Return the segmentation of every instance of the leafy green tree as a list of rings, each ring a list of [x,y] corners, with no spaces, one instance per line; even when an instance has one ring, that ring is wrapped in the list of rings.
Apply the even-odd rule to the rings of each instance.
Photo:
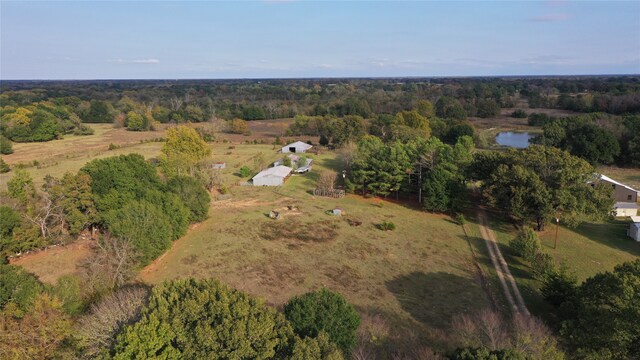
[[[356,345],[356,331],[360,323],[360,319],[359,315],[353,306],[348,303],[341,295],[323,288],[319,290],[307,293],[303,295],[294,297],[285,305],[284,310],[285,316],[291,323],[296,334],[302,337],[317,337],[322,331],[326,332],[330,340],[337,345],[344,351],[348,353]]]
[[[533,145],[523,151],[512,150],[503,155],[502,161],[483,182],[483,194],[488,202],[505,212],[524,221],[534,221],[538,230],[543,230],[547,222],[554,217],[559,217],[564,224],[574,226],[586,219],[603,219],[608,216],[612,207],[611,189],[600,185],[590,186],[595,169],[585,161],[566,152],[552,147]],[[489,165],[489,170],[495,165]]]
[[[12,154],[13,152],[12,144],[10,140],[5,137],[4,135],[0,135],[0,154]]]
[[[523,226],[518,235],[509,242],[509,245],[514,252],[519,256],[525,259],[525,260],[532,261],[537,253],[540,252],[541,248],[537,235],[534,230],[527,226]]]
[[[3,160],[5,159],[0,158],[0,174],[6,173],[10,171],[11,169],[9,165]]]
[[[148,305],[143,310],[139,321],[124,328],[117,338],[113,354],[115,359],[127,359],[148,357],[174,359],[216,358],[231,359],[249,358],[254,359],[271,359],[285,356],[289,351],[294,335],[291,327],[283,316],[267,306],[261,301],[224,285],[214,280],[204,280],[186,279],[166,282],[153,288]]]
[[[566,269],[561,269],[558,271],[554,271],[547,274],[543,279],[543,284],[540,291],[546,302],[550,304],[559,311],[556,312],[560,319],[567,319],[575,316],[575,312],[577,297],[577,279],[566,271]]]
[[[145,201],[132,201],[127,203],[121,208],[113,209],[104,214],[104,219],[107,227],[111,234],[117,237],[126,239],[131,242],[140,253],[139,261],[145,265],[160,255],[170,247],[174,231],[169,216],[163,212],[161,208]]]
[[[352,115],[337,119],[335,119],[332,123],[331,133],[332,143],[337,146],[342,145],[350,141],[357,141],[366,134],[364,120],[361,116],[355,115]]]
[[[461,136],[468,136],[472,138],[475,134],[475,129],[471,123],[467,121],[464,121],[451,126],[444,137],[443,136],[443,141],[451,144],[455,144]]]
[[[167,140],[162,147],[161,164],[163,170],[167,176],[193,174],[196,164],[207,157],[211,154],[211,149],[198,133],[192,128],[185,126],[177,126],[167,130]]]
[[[68,172],[64,174],[63,178],[59,180],[48,176],[45,179],[45,183],[43,189],[49,196],[54,205],[55,210],[62,221],[62,226],[72,235],[77,235],[89,225],[97,221],[97,210],[94,202],[91,185],[91,178],[86,172],[79,172],[75,175]]]
[[[90,102],[90,106],[87,112],[83,118],[84,122],[91,123],[112,123],[114,119],[115,112],[113,107],[110,103],[103,101],[97,100],[93,100]]]
[[[495,117],[495,116],[499,115],[500,111],[500,107],[494,100],[490,99],[483,99],[477,101],[477,116],[483,118]]]
[[[209,209],[210,199],[209,193],[205,189],[199,181],[191,177],[179,176],[169,180],[167,184],[167,190],[178,195],[181,200],[190,209],[190,221],[201,221],[207,218]]]
[[[609,164],[613,163],[620,153],[620,147],[618,141],[611,132],[602,128],[595,124],[584,124],[584,125],[571,128],[567,131],[571,134],[565,138],[565,142],[563,148],[565,148],[572,154],[585,159],[593,164]]]
[[[14,304],[13,315],[19,317],[31,310],[34,300],[44,289],[41,283],[31,274],[25,271],[22,267],[6,264],[0,264],[0,310],[3,310],[10,303]]]
[[[638,299],[640,292],[640,259],[616,266],[613,271],[600,273],[588,279],[578,287],[576,313],[573,318],[563,322],[561,333],[580,358],[603,359],[626,359],[640,353],[640,303]]]
[[[307,337],[303,339],[297,338],[295,340],[292,348],[291,355],[287,358],[290,360],[343,360],[344,358],[340,350],[330,341],[329,337],[325,332],[321,331],[317,338]]]
[[[245,165],[239,169],[240,176],[243,178],[249,177],[251,174],[251,169],[247,166]]]
[[[466,112],[458,100],[453,98],[444,96],[439,99],[436,103],[435,107],[436,115],[441,118],[447,119],[464,120],[467,116]]]
[[[4,240],[6,238],[12,236],[13,230],[20,225],[21,221],[20,214],[9,206],[3,205],[0,208],[0,239]]]
[[[148,192],[155,189],[160,189],[162,185],[154,167],[150,164],[146,162],[142,156],[138,154],[129,154],[106,158],[93,160],[85,165],[80,171],[90,176],[91,190],[93,194],[96,207],[99,212],[105,212],[110,210],[122,208],[124,204],[130,201],[143,199]]]
[[[148,130],[146,124],[144,116],[138,113],[133,111],[129,111],[126,116],[125,123],[127,130],[134,131],[141,131]]]
[[[7,187],[9,196],[17,200],[22,204],[26,205],[29,200],[36,194],[35,186],[33,184],[33,180],[30,174],[25,170],[21,169],[17,169],[14,174],[14,175],[7,183]]]

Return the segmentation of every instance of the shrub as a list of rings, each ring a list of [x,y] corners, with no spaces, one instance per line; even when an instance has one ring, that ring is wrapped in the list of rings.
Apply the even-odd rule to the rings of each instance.
[[[13,152],[12,145],[11,141],[4,136],[0,134],[0,154],[12,154]]]
[[[0,173],[6,173],[10,171],[11,170],[9,165],[1,158],[0,159]]]
[[[82,125],[80,125],[74,129],[73,134],[76,135],[93,135],[94,133],[94,129],[86,125],[80,124]]]
[[[292,161],[290,157],[286,156],[283,158],[282,165],[290,167],[292,166]]]
[[[329,140],[328,137],[323,134],[323,135],[320,136],[319,140],[319,144],[322,146],[327,146],[329,144]]]
[[[525,111],[521,109],[516,109],[516,110],[512,112],[511,117],[516,118],[527,118],[527,115]]]
[[[337,345],[344,351],[348,353],[356,344],[356,331],[360,324],[360,319],[359,315],[353,306],[348,303],[340,294],[324,289],[307,293],[303,295],[294,297],[285,305],[284,310],[286,318],[290,321],[295,332],[301,337],[316,337],[323,331],[327,333],[331,341]]]
[[[524,226],[516,237],[510,241],[509,245],[515,254],[529,261],[533,261],[534,257],[540,250],[540,244],[537,235],[533,229],[529,227]]]
[[[120,148],[120,146],[112,143],[110,143],[108,147],[108,150],[114,150]]]
[[[241,177],[244,178],[249,177],[251,174],[251,170],[248,166],[244,166],[240,168],[239,172]]]
[[[577,281],[575,277],[571,276],[565,271],[561,270],[562,271],[556,271],[546,274],[543,279],[543,284],[541,288],[541,292],[546,302],[558,309],[563,303],[574,303],[576,299]]]
[[[115,359],[152,358],[179,359],[259,359],[284,358],[295,335],[283,315],[266,306],[264,302],[236,290],[231,289],[215,280],[203,280],[187,279],[166,282],[153,288],[147,307],[143,308],[140,320],[133,324],[126,326],[117,338],[113,354]]]
[[[377,225],[380,230],[387,231],[392,231],[396,229],[396,225],[393,222],[387,221],[386,220]]]
[[[245,134],[249,133],[249,129],[248,125],[246,121],[241,119],[232,119],[234,120],[229,120],[227,123],[227,130],[229,133],[236,134]]]
[[[551,255],[544,253],[537,253],[533,258],[531,262],[531,266],[533,273],[536,278],[541,279],[548,274],[552,273],[554,270],[554,264]]]

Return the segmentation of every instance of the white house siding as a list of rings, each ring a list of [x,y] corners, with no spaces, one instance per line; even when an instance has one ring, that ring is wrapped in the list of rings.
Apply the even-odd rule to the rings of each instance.
[[[638,212],[638,210],[637,209],[625,208],[619,208],[615,209],[616,213],[616,217],[627,217],[636,216]]]
[[[280,186],[284,184],[284,178],[277,176],[261,176],[263,177],[255,178],[253,181],[254,186]]]

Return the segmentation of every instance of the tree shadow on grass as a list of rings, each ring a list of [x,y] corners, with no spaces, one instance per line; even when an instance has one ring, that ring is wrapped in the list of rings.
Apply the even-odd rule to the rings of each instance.
[[[636,242],[626,234],[630,222],[621,220],[610,220],[602,223],[582,223],[577,228],[571,229],[575,232],[587,238],[603,245],[608,246],[617,250],[624,251],[636,256],[640,256],[640,242]]]
[[[429,273],[419,272],[413,272],[406,275],[400,276],[386,282],[387,289],[392,292],[403,308],[407,312],[417,321],[422,323],[431,328],[447,329],[453,316],[462,313],[471,313],[487,306],[487,301],[479,282],[474,277],[466,278],[458,275],[442,272]]]

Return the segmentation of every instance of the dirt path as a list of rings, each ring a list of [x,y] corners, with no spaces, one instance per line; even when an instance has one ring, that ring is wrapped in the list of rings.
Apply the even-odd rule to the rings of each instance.
[[[506,298],[511,308],[513,313],[521,313],[526,315],[530,315],[521,294],[504,258],[501,253],[494,233],[488,225],[487,215],[483,208],[478,208],[478,216],[480,232],[486,243],[490,257],[497,274]]]

